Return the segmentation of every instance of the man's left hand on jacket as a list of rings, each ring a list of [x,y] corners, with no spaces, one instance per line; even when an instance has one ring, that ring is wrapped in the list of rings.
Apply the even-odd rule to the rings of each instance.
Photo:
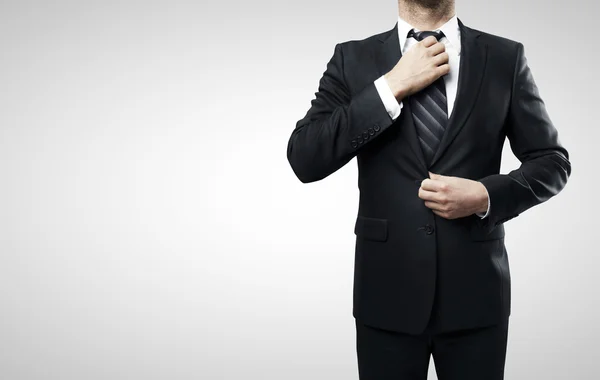
[[[426,206],[431,209],[437,215],[447,219],[454,219],[468,216],[477,213],[485,213],[488,209],[488,194],[484,185],[480,182],[464,178],[449,176],[445,176],[429,172],[430,177],[423,180],[418,191],[419,198],[423,199]]]

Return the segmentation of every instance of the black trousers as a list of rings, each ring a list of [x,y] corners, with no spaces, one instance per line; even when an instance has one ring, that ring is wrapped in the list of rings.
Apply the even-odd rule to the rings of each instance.
[[[356,319],[356,336],[359,380],[426,380],[430,359],[432,355],[438,380],[503,380],[509,317],[502,324],[448,332],[436,333],[434,317],[423,334],[413,335],[384,330],[366,325]]]

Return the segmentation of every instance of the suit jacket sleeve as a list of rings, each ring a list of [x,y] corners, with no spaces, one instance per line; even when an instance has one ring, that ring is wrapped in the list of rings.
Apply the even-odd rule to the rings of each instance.
[[[296,176],[304,183],[316,181],[324,178],[341,168],[355,156],[359,150],[376,138],[393,123],[372,80],[365,87],[353,94],[349,90],[345,80],[343,50],[339,42],[335,47],[333,56],[327,64],[310,108],[302,119],[298,121],[289,139],[287,149],[287,158]]]
[[[571,172],[568,152],[559,142],[557,130],[552,124],[525,57],[523,44],[518,42],[511,100],[506,128],[511,150],[521,162],[520,167],[506,174],[494,174],[479,180],[487,187],[491,206],[487,221],[495,226],[517,216],[529,208],[545,201],[560,192],[565,185]]]

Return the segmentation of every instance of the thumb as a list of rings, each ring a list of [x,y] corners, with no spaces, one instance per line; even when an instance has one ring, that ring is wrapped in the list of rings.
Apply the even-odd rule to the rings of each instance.
[[[442,179],[443,177],[442,175],[430,172],[429,171],[430,178],[433,179]]]

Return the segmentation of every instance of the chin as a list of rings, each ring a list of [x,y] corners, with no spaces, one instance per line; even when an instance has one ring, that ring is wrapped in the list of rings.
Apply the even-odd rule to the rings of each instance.
[[[444,1],[442,0],[409,0],[408,2],[419,6],[423,8],[432,9],[440,8],[438,7],[444,3]]]

